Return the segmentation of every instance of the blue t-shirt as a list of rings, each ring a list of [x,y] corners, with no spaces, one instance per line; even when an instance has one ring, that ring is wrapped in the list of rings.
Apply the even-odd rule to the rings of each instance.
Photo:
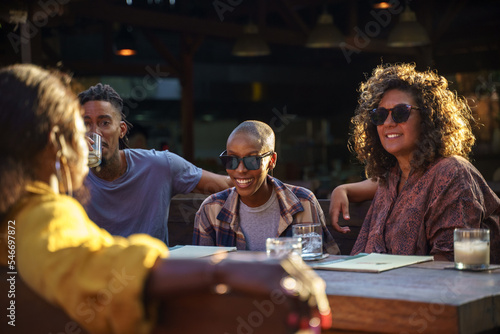
[[[163,241],[168,245],[168,234],[167,225],[171,198],[175,195],[181,193],[189,193],[194,189],[201,179],[202,170],[179,156],[167,151],[163,151],[136,149],[125,149],[124,151],[127,162],[127,171],[116,180],[109,182],[99,178],[90,172],[86,182],[91,194],[91,198],[85,207],[90,219],[113,235],[128,236],[135,233],[146,233]]]

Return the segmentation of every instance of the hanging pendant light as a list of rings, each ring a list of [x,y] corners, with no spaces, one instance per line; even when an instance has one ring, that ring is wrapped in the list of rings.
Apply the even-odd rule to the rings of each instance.
[[[258,27],[254,24],[250,22],[245,26],[243,30],[243,34],[237,38],[232,50],[232,55],[237,56],[245,57],[260,56],[269,55],[270,51],[269,47],[265,40],[261,38],[259,34]]]
[[[388,9],[393,7],[393,3],[390,1],[372,0],[372,8],[377,9]]]
[[[411,11],[408,5],[407,5],[404,11],[401,15],[399,21],[389,35],[387,45],[391,47],[411,47],[424,45],[430,43],[430,40],[426,32],[422,26],[417,21],[415,12]]]
[[[115,40],[114,47],[114,51],[116,55],[123,56],[132,56],[137,54],[137,48],[136,43],[134,37],[132,33],[132,27],[128,26],[124,26],[122,25],[118,34]]]
[[[333,23],[333,17],[325,9],[318,19],[317,23],[315,27],[311,32],[306,43],[306,47],[315,48],[332,48],[340,45],[340,43],[344,41],[344,37],[337,27]]]

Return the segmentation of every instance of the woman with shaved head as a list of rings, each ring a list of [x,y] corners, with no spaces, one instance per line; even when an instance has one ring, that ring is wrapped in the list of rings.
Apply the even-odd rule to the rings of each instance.
[[[208,197],[201,206],[196,216],[193,243],[201,245],[234,246],[241,250],[264,251],[267,237],[292,236],[292,225],[300,223],[321,223],[323,227],[323,247],[325,252],[332,254],[339,254],[339,249],[325,225],[325,218],[317,199],[311,191],[304,188],[283,183],[268,174],[276,167],[277,157],[275,150],[275,136],[271,127],[263,122],[251,120],[243,122],[234,129],[228,138],[226,150],[220,156],[222,162],[235,187],[231,188]]]

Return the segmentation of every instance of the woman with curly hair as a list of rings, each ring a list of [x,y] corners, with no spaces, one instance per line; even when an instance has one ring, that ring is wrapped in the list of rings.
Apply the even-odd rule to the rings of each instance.
[[[365,167],[366,176],[370,179],[361,183],[338,186],[332,193],[332,207],[336,207],[336,219],[332,214],[334,227],[345,234],[349,229],[337,225],[339,211],[346,212],[338,206],[344,207],[348,197],[351,201],[357,196],[368,200],[374,193],[373,201],[351,254],[366,252],[415,255],[434,255],[435,259],[453,261],[453,229],[458,228],[489,228],[491,237],[491,263],[500,263],[500,200],[489,187],[477,169],[469,162],[468,157],[475,140],[471,127],[475,122],[465,99],[449,89],[447,80],[433,71],[417,72],[414,64],[379,65],[368,80],[360,85],[360,96],[355,114],[352,119],[353,129],[349,144]]]

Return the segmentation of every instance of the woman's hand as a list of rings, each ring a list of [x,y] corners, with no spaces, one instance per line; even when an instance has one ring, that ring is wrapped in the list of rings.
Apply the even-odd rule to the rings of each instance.
[[[342,227],[338,224],[339,216],[342,213],[344,220],[350,220],[349,209],[349,202],[346,187],[346,185],[340,185],[333,190],[331,195],[330,202],[329,213],[331,218],[331,222],[334,229],[338,232],[342,233],[346,233],[350,232],[350,228],[347,226]]]
[[[374,196],[378,187],[378,183],[369,179],[360,182],[344,184],[336,187],[332,192],[330,202],[329,212],[331,219],[332,225],[337,232],[344,233],[350,232],[350,228],[348,226],[340,227],[338,223],[340,213],[342,213],[344,220],[350,220],[349,209],[349,202],[361,202],[373,199]]]

